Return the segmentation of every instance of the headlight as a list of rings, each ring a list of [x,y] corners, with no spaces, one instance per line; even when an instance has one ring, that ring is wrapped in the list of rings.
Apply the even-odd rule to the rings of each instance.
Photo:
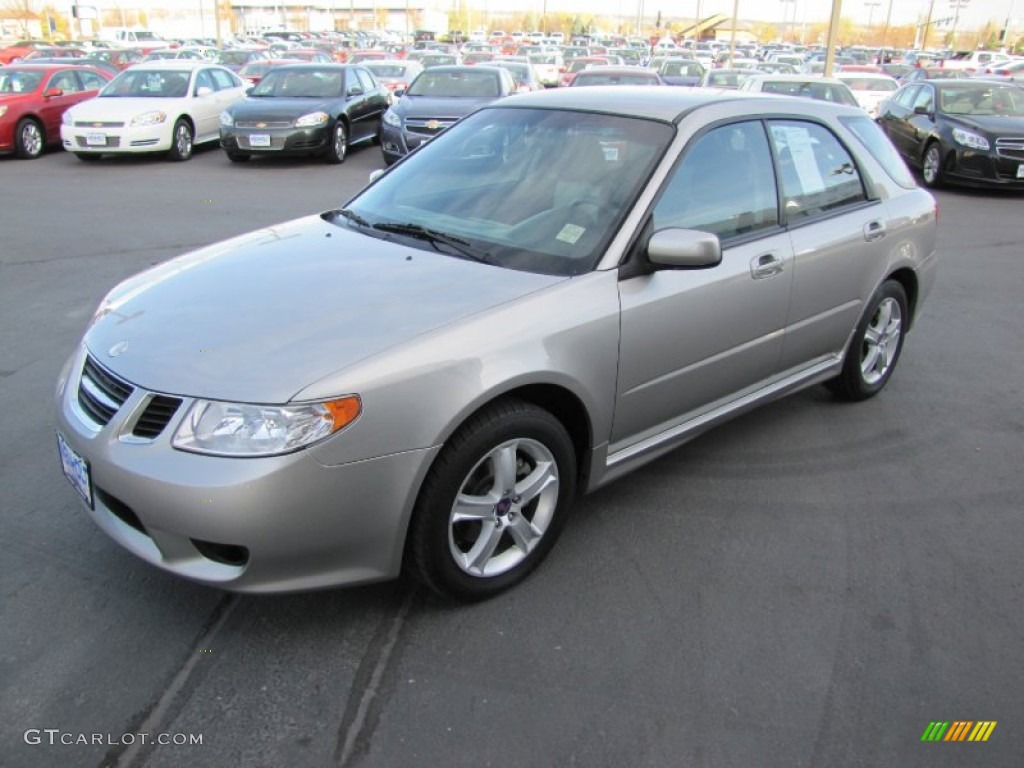
[[[956,142],[967,147],[986,151],[990,149],[990,145],[987,139],[975,133],[956,127],[953,131],[953,137]]]
[[[229,112],[225,111],[220,114],[220,122],[222,126],[228,127],[232,127],[234,123],[232,115]]]
[[[361,412],[361,401],[353,395],[321,403],[299,404],[282,406],[249,404],[202,400],[195,401],[175,434],[172,443],[175,448],[198,453],[226,456],[252,457],[284,454],[310,445],[338,431],[354,421]]]
[[[8,110],[8,106],[6,105],[0,105],[0,117],[4,116]]]
[[[327,123],[330,117],[324,112],[315,112],[298,117],[295,122],[295,127],[312,127],[322,125]]]
[[[154,125],[166,122],[167,116],[164,112],[158,111],[152,111],[137,116],[131,119],[128,124],[131,127]]]
[[[391,110],[389,109],[384,114],[382,119],[384,123],[391,126],[400,128],[402,123],[401,118]]]
[[[66,110],[62,115],[62,124],[72,126],[74,121],[71,114],[71,110]],[[1,109],[7,109],[5,108],[0,108]]]

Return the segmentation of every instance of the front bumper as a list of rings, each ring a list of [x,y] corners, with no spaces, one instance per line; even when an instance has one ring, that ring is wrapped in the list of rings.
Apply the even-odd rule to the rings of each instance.
[[[125,432],[152,394],[136,388],[106,425],[100,427],[87,417],[78,402],[85,349],[72,356],[57,392],[57,429],[72,450],[88,462],[94,501],[89,513],[96,524],[125,549],[163,570],[203,584],[241,592],[284,592],[391,579],[399,573],[406,529],[418,487],[438,448],[416,450],[329,467],[317,461],[308,450],[269,458],[227,458],[195,454],[171,448],[171,437],[191,401],[186,397],[160,435],[141,441]]]
[[[948,181],[968,186],[1009,188],[1010,189],[1024,189],[1024,151],[1016,151],[1009,154],[1001,154],[993,150],[986,151],[957,147],[946,156],[945,177]]]
[[[229,152],[249,154],[306,154],[324,152],[328,147],[332,137],[331,124],[310,128],[296,128],[292,126],[259,128],[221,127],[220,142],[222,148]]]
[[[136,153],[169,151],[172,146],[172,135],[173,123],[169,121],[153,125],[130,127],[122,123],[96,123],[89,121],[80,121],[72,125],[61,124],[61,139],[65,150],[77,153]]]

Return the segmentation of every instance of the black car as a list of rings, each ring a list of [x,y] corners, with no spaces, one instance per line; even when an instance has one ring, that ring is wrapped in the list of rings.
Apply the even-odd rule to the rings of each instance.
[[[933,80],[905,85],[879,107],[878,122],[910,165],[920,168],[925,185],[935,188],[947,183],[1024,189],[1024,90],[1014,85],[982,80],[960,79],[956,80]]]
[[[289,154],[323,155],[331,163],[343,163],[350,145],[379,138],[382,114],[388,109],[388,92],[366,68],[357,65],[293,64],[272,68],[250,92],[247,98],[233,105],[221,114],[221,144],[232,162],[245,162],[254,154],[276,155]]]
[[[391,165],[482,105],[515,92],[516,86],[512,75],[503,68],[484,65],[435,66],[420,73],[405,92],[395,90],[395,96],[400,98],[384,115],[381,136],[383,156],[386,164]]]

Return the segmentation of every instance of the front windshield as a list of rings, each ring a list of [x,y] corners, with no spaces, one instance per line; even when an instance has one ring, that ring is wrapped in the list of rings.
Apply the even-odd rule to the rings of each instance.
[[[1016,86],[999,85],[981,86],[966,83],[962,86],[945,87],[940,90],[939,107],[942,112],[955,115],[998,116],[1010,116],[1019,117],[1024,116],[1024,91]]]
[[[471,114],[406,159],[351,202],[336,222],[373,236],[388,238],[418,229],[462,245],[460,254],[504,267],[553,275],[578,275],[593,269],[675,134],[673,125],[650,120],[558,110],[494,107]],[[416,239],[409,244],[448,253],[436,240],[428,244]]]
[[[407,95],[416,96],[449,98],[454,97],[496,97],[500,95],[498,76],[494,72],[467,69],[466,70],[426,71],[420,74],[407,91]]]
[[[242,65],[249,61],[253,54],[246,51],[225,51],[218,54],[217,61],[222,64],[231,65]]]
[[[100,97],[179,98],[187,95],[190,76],[190,71],[153,70],[134,67],[123,72],[113,79],[100,93]]]
[[[897,83],[888,78],[841,78],[852,91],[895,91],[898,87]]]
[[[405,66],[400,64],[393,65],[389,64],[365,64],[366,68],[379,78],[401,78],[405,76]]]
[[[39,71],[4,68],[0,70],[0,93],[29,93],[34,91],[38,88],[45,72]]]
[[[329,98],[341,95],[343,84],[343,72],[339,70],[329,70],[304,67],[300,69],[282,68],[271,70],[249,94],[253,97],[320,98]]]

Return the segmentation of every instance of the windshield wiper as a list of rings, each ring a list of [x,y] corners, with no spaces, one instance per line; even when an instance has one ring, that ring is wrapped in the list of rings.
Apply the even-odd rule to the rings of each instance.
[[[358,214],[351,210],[346,208],[335,210],[330,212],[331,217],[340,216],[360,227],[371,228],[374,227]]]
[[[392,222],[379,222],[370,226],[379,231],[407,236],[428,242],[439,252],[443,251],[437,246],[444,245],[458,256],[483,263],[493,263],[489,254],[473,247],[469,241],[440,231],[427,228],[417,224]]]

